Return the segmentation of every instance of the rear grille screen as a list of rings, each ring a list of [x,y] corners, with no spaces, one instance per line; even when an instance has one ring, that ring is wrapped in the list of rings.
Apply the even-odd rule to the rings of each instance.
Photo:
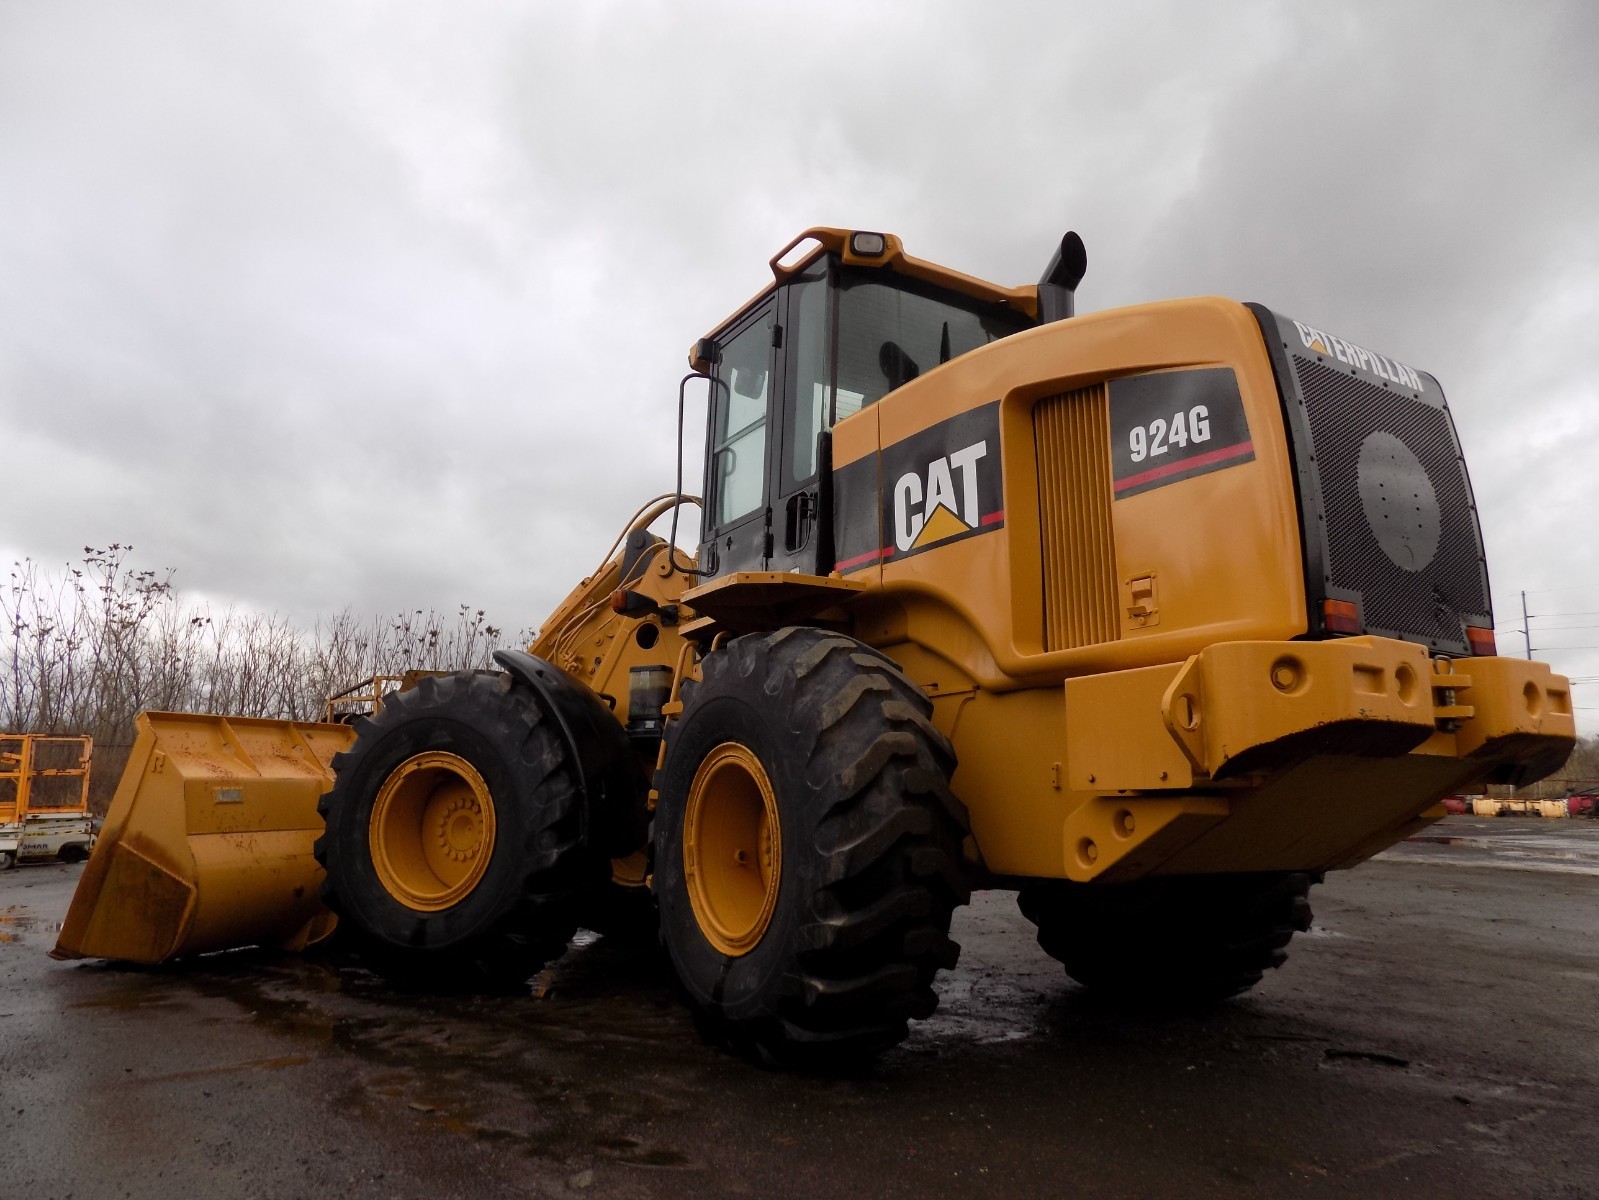
[[[1436,649],[1467,653],[1462,617],[1491,622],[1488,583],[1470,485],[1448,412],[1440,397],[1434,404],[1295,352],[1292,364],[1304,405],[1324,521],[1326,582],[1329,592],[1358,593],[1365,625],[1370,632],[1427,642]],[[1313,528],[1315,514],[1306,512],[1307,534]]]
[[[1044,584],[1045,647],[1051,651],[1111,641],[1118,636],[1111,502],[1112,494],[1108,398],[1104,385],[1099,385],[1047,398],[1036,405],[1033,415],[1038,474]]]

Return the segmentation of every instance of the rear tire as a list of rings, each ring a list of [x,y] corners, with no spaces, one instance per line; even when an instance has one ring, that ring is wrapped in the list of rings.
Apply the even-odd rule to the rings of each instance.
[[[1130,884],[1101,885],[1051,881],[1028,885],[1017,896],[1021,912],[1036,925],[1039,947],[1064,965],[1068,977],[1102,995],[1153,1006],[1206,1003],[1240,994],[1259,983],[1265,970],[1282,966],[1292,934],[1310,929],[1312,916],[1307,892],[1321,877],[1303,872],[1152,878]]]
[[[75,864],[83,861],[87,858],[88,852],[85,846],[80,843],[73,843],[60,848],[57,857],[62,863]]]
[[[514,987],[561,953],[575,930],[577,901],[608,878],[608,861],[583,844],[582,797],[566,743],[534,693],[502,674],[471,672],[423,678],[415,689],[390,697],[377,717],[358,719],[356,743],[334,758],[335,784],[318,805],[327,827],[314,852],[326,871],[322,897],[376,968],[394,977],[435,988]]]
[[[835,1069],[859,1064],[906,1037],[908,1020],[928,1017],[937,1005],[931,984],[938,969],[954,967],[959,949],[948,937],[952,910],[970,897],[960,860],[967,813],[948,789],[955,758],[949,741],[930,724],[931,703],[890,660],[855,640],[815,629],[790,629],[738,639],[704,658],[701,681],[683,684],[684,715],[669,725],[655,826],[655,885],[664,943],[701,1029],[714,1039],[772,1065]]]

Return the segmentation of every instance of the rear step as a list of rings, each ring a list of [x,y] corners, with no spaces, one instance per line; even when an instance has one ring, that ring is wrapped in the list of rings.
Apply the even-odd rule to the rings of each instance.
[[[323,907],[317,889],[323,874],[311,851],[323,828],[316,801],[332,782],[331,759],[355,740],[350,726],[194,714],[144,713],[137,717],[137,738],[97,844],[81,878],[52,956],[58,959],[101,957],[154,965],[181,956],[251,945],[297,950],[329,936],[337,919]]]

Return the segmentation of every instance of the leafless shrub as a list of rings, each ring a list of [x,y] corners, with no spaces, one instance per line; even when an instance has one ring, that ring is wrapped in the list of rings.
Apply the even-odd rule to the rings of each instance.
[[[116,543],[102,549],[86,547],[80,563],[53,574],[31,560],[13,563],[0,597],[0,732],[88,734],[96,740],[93,797],[102,812],[132,745],[134,714],[144,710],[206,712],[302,720],[320,720],[327,697],[368,676],[415,669],[454,670],[490,667],[493,652],[507,644],[527,644],[527,630],[510,640],[478,610],[463,604],[452,617],[417,609],[362,621],[347,609],[305,630],[284,616],[230,608],[221,614],[185,602],[174,586],[171,572],[159,573],[130,566],[132,547]]]

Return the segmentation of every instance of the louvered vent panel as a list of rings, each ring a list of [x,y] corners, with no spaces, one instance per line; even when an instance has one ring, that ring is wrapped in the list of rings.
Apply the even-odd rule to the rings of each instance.
[[[1112,641],[1118,636],[1111,507],[1112,501],[1108,403],[1105,386],[1100,385],[1044,399],[1034,408],[1034,426],[1040,496],[1046,649],[1055,650]]]

